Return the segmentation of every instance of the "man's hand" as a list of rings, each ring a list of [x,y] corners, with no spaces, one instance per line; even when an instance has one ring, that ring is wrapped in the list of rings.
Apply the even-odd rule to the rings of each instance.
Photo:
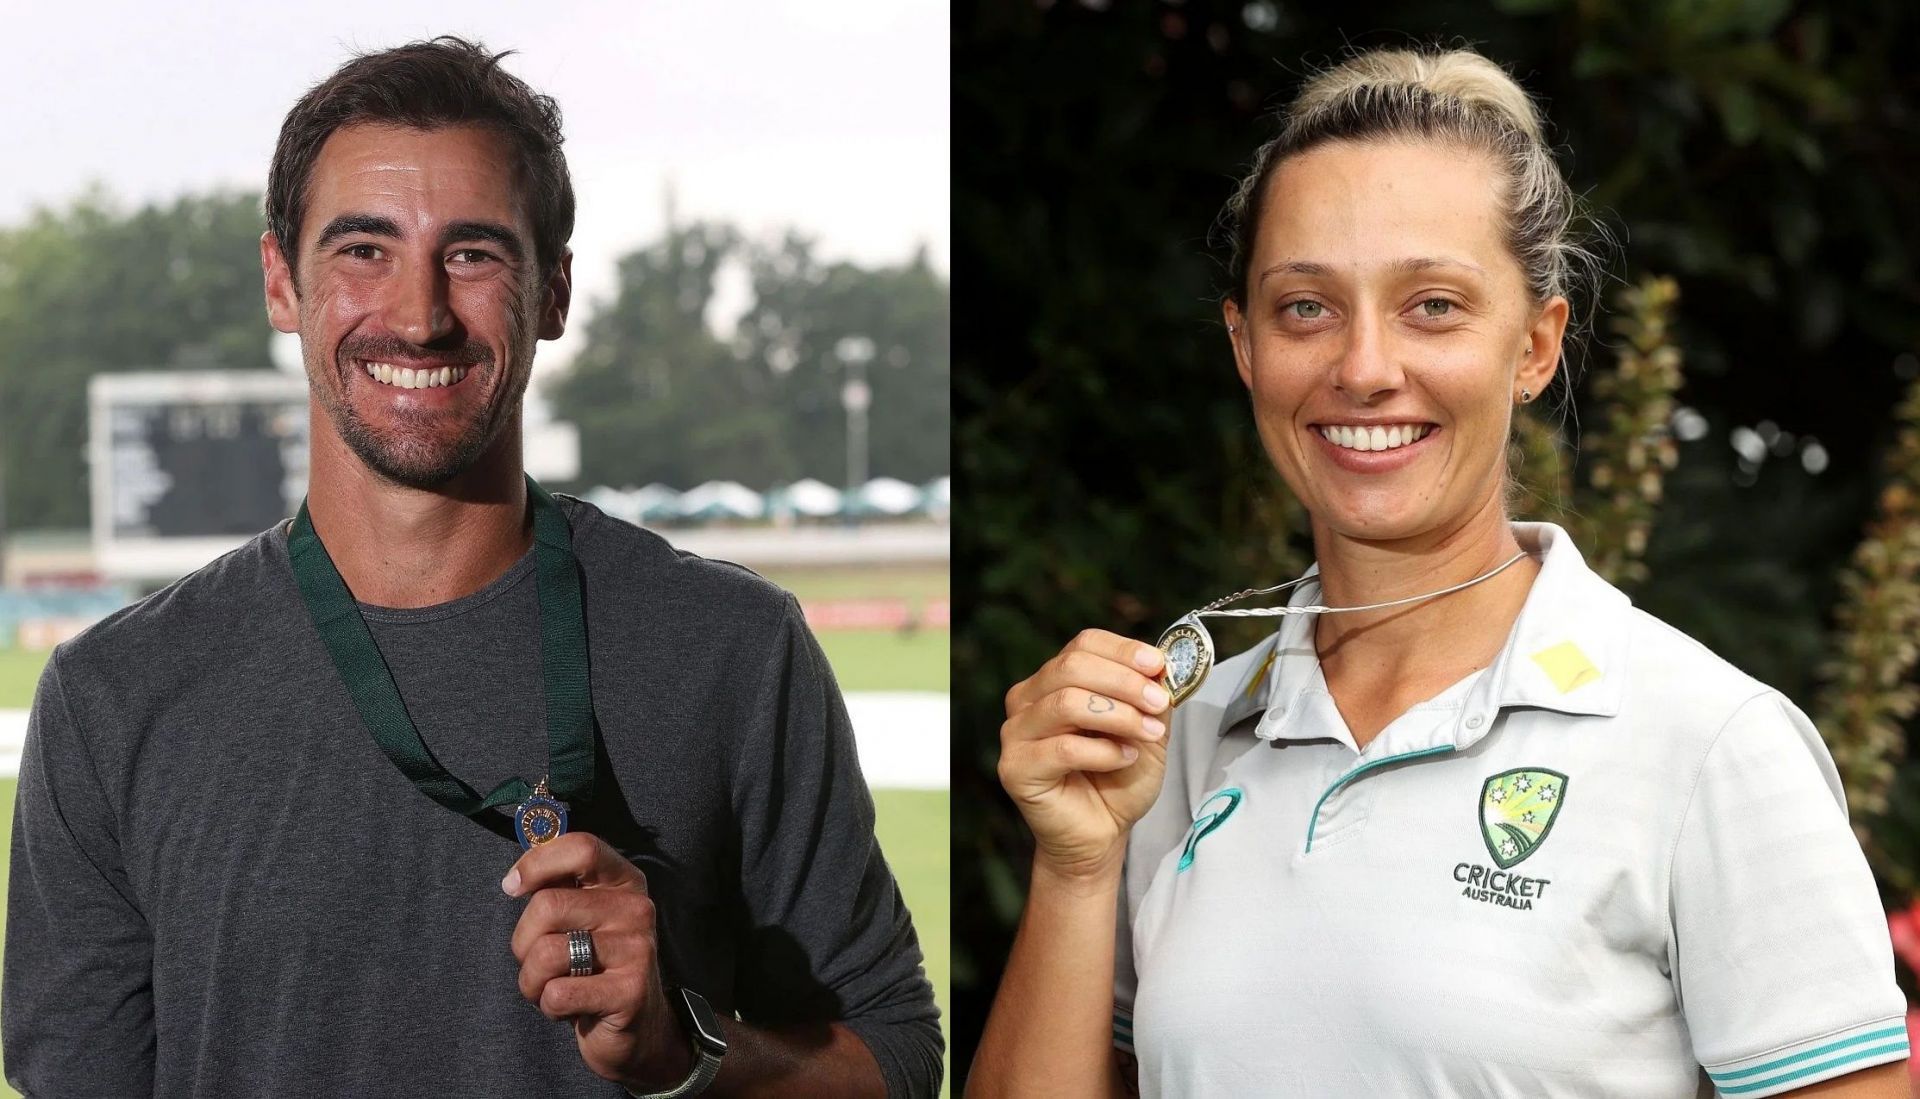
[[[576,831],[525,852],[501,884],[510,896],[531,896],[512,937],[512,951],[520,964],[520,992],[551,1019],[572,1019],[581,1055],[592,1072],[639,1092],[671,1090],[687,1078],[694,1064],[691,1044],[666,997],[657,966],[656,912],[642,871],[596,836]],[[568,930],[589,930],[597,958],[594,976],[569,977]]]

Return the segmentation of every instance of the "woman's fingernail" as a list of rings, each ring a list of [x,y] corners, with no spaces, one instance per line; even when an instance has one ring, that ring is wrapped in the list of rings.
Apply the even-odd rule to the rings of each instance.
[[[1144,670],[1151,671],[1157,669],[1160,663],[1160,654],[1157,648],[1143,646],[1136,649],[1133,659],[1136,666]]]
[[[1143,692],[1145,700],[1150,707],[1156,710],[1163,708],[1167,703],[1169,698],[1168,693],[1158,685],[1149,683]]]
[[[1165,725],[1159,720],[1150,716],[1143,719],[1143,730],[1151,737],[1157,739],[1165,733]]]
[[[517,868],[510,870],[503,879],[501,886],[504,892],[510,896],[517,895],[520,884],[520,876]]]
[[[1137,759],[1139,752],[1135,746],[1131,745],[1122,745],[1121,750],[1123,759],[1129,763],[1133,762]]]

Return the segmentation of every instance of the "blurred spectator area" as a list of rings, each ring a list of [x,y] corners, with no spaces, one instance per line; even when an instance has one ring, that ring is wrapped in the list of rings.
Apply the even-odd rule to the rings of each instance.
[[[104,582],[95,570],[88,531],[27,532],[10,537],[0,558],[0,650],[12,645],[30,649],[48,649],[127,603],[134,593],[126,585]]]

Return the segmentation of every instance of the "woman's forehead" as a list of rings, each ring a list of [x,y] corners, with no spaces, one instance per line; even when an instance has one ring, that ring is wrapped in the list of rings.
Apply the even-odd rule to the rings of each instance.
[[[1327,269],[1336,274],[1410,269],[1414,260],[1446,259],[1490,273],[1519,266],[1507,252],[1503,211],[1503,183],[1491,157],[1447,142],[1334,142],[1291,157],[1276,168],[1269,178],[1252,259],[1255,278],[1278,265]]]

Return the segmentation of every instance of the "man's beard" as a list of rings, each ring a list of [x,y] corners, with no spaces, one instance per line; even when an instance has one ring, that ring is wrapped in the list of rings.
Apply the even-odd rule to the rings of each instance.
[[[510,417],[490,414],[491,408],[461,424],[457,435],[447,443],[439,440],[440,416],[403,413],[398,431],[380,431],[362,419],[341,390],[321,387],[322,403],[337,434],[366,467],[389,483],[420,490],[438,489],[474,465],[496,440]],[[347,370],[358,369],[362,358],[385,362],[385,355],[353,353],[344,355],[345,367],[337,359],[331,368],[342,374]],[[492,405],[491,409],[518,408],[530,376],[524,371],[514,392],[506,394],[506,405]],[[490,356],[474,358],[470,368],[492,370],[496,365]],[[416,432],[409,430],[409,420],[417,420],[425,430]]]
[[[386,481],[409,488],[429,490],[443,486],[477,462],[498,435],[502,421],[491,417],[474,419],[462,425],[459,435],[449,444],[403,432],[396,437],[386,437],[366,423],[346,402],[325,402],[337,433],[362,463]]]

